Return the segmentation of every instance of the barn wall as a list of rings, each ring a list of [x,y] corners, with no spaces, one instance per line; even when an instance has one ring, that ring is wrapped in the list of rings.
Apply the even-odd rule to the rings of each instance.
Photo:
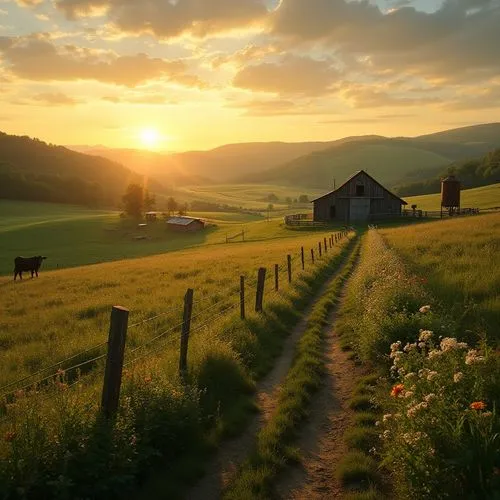
[[[314,202],[314,221],[331,221],[345,223],[349,222],[350,218],[350,200],[354,198],[370,198],[370,219],[376,218],[377,214],[400,214],[402,210],[401,200],[378,184],[363,172],[361,172],[336,191],[319,199]],[[356,196],[356,186],[364,185],[364,192],[363,196]],[[330,207],[335,205],[335,218],[330,218]]]

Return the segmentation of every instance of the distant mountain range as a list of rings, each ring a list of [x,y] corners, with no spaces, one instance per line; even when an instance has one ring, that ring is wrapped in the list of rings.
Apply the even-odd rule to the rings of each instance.
[[[109,149],[101,147],[73,146],[74,149],[105,157],[118,162],[135,171],[155,178],[166,188],[188,185],[235,183],[266,183],[319,188],[333,186],[334,180],[341,182],[361,167],[389,186],[419,180],[423,177],[432,177],[450,163],[479,157],[500,146],[500,122],[454,129],[412,138],[403,137],[391,138],[374,135],[347,137],[336,141],[291,143],[279,142],[230,144],[207,151],[191,151],[180,153],[162,153],[125,149]]]
[[[412,138],[359,137],[355,141],[345,142],[340,141],[322,150],[311,153],[263,172],[241,176],[238,180],[242,182],[260,182],[288,184],[312,187],[332,186],[335,181],[342,182],[355,171],[363,169],[390,187],[405,182],[434,176],[446,166],[453,162],[477,158],[500,146],[500,122],[463,128]]]
[[[230,144],[208,151],[195,151],[180,153],[161,153],[130,149],[114,149],[102,147],[74,146],[68,148],[47,144],[37,139],[8,135],[0,132],[0,198],[28,199],[99,205],[117,205],[128,182],[141,181],[145,177],[151,191],[168,194],[175,193],[176,187],[214,184],[237,183],[277,184],[305,188],[330,189],[336,181],[338,185],[356,170],[364,169],[390,188],[409,185],[435,178],[450,164],[479,158],[500,147],[500,122],[456,129],[410,138],[388,138],[374,135],[349,137],[335,141],[290,143],[278,142]]]

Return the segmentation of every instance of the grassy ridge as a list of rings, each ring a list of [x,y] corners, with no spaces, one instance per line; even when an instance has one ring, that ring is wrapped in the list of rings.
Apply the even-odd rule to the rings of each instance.
[[[323,330],[330,312],[337,302],[340,290],[355,261],[358,247],[355,243],[348,262],[335,278],[321,298],[315,305],[308,319],[306,329],[297,346],[293,363],[281,388],[277,408],[271,418],[259,433],[256,448],[248,460],[242,467],[224,495],[225,499],[249,499],[268,498],[272,495],[271,491],[272,481],[287,461],[297,457],[292,448],[294,439],[301,421],[307,415],[307,408],[313,393],[321,383],[321,375],[324,369],[322,353]],[[334,260],[336,265],[340,264],[340,257]]]
[[[390,245],[398,252],[417,274],[427,277],[426,287],[448,310],[463,330],[472,329],[478,334],[485,333],[492,342],[500,340],[498,329],[500,321],[500,272],[496,264],[500,250],[500,214],[496,213],[468,219],[457,219],[418,225],[406,228],[385,229],[380,232]]]
[[[185,480],[190,481],[198,474],[205,456],[205,447],[216,444],[221,436],[237,432],[243,425],[251,407],[251,396],[256,378],[268,370],[288,333],[300,318],[300,313],[324,280],[334,269],[332,265],[343,249],[338,245],[314,266],[308,265],[306,272],[299,272],[295,262],[293,286],[283,285],[279,293],[274,293],[268,283],[263,316],[250,313],[246,321],[242,322],[236,312],[228,313],[219,321],[202,322],[202,329],[194,321],[189,350],[189,386],[183,386],[177,378],[178,335],[170,336],[154,344],[148,355],[127,366],[119,414],[112,426],[96,419],[102,373],[98,367],[86,378],[70,389],[64,373],[52,384],[50,400],[45,398],[46,389],[38,393],[30,391],[18,394],[8,408],[9,422],[2,427],[5,438],[0,444],[0,491],[4,497],[18,498],[20,494],[34,498],[119,498],[150,474],[152,464],[163,465],[159,491],[155,479],[148,482],[148,491],[179,497],[179,492],[174,488]],[[227,286],[221,267],[213,269],[213,255],[209,274],[204,276],[209,283],[216,277]],[[276,242],[274,250],[269,244],[265,249],[270,258],[281,255],[288,242]],[[205,269],[202,263],[187,259],[183,269],[177,265],[172,271],[182,273],[188,265],[191,271]],[[225,269],[238,270],[238,259],[222,256]],[[244,264],[263,262],[261,253],[250,257],[247,247]],[[65,274],[67,278],[78,271],[88,275],[92,268],[53,273],[56,279]],[[164,288],[157,283],[160,304],[164,304],[161,294]],[[154,259],[149,258],[142,269],[149,269]],[[102,283],[102,275],[94,274],[95,283]],[[152,298],[151,288],[144,302]],[[131,261],[135,267],[142,261]]]
[[[485,209],[500,206],[500,183],[471,189],[461,190],[461,205],[464,207]],[[440,210],[441,195],[438,193],[436,194],[404,197],[410,206],[415,203],[419,209],[432,211],[433,210]]]

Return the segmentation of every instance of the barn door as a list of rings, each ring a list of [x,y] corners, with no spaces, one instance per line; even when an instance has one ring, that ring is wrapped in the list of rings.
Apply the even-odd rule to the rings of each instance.
[[[350,201],[350,221],[364,221],[368,220],[370,212],[370,198],[352,198]]]

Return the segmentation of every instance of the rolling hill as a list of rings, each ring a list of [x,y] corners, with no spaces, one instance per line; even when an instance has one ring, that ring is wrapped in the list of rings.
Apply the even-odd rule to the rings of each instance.
[[[129,168],[142,174],[154,176],[165,186],[172,188],[178,186],[205,184],[210,181],[217,184],[224,183],[231,183],[241,176],[256,175],[273,167],[293,160],[307,154],[323,150],[334,145],[338,145],[367,139],[377,139],[379,136],[364,136],[362,137],[347,137],[336,141],[326,142],[302,142],[298,143],[272,142],[229,144],[207,151],[191,151],[176,153],[160,153],[140,150],[120,149],[111,149],[100,147],[93,148],[86,146],[68,146],[75,150],[87,153],[99,155],[121,163]]]
[[[461,190],[461,205],[465,208],[475,208],[486,209],[500,207],[500,183],[489,185],[476,188]],[[407,201],[409,205],[416,204],[419,209],[424,210],[439,210],[441,197],[439,192],[434,194],[421,195],[419,196],[405,197],[405,201]]]
[[[61,146],[57,146],[24,136],[13,136],[0,132],[0,198],[77,204],[95,206],[112,206],[117,204],[129,182],[140,181],[140,176],[119,164],[105,158],[78,153]]]
[[[334,181],[341,182],[354,172],[362,168],[374,176],[381,182],[391,186],[416,179],[433,177],[445,167],[455,161],[472,159],[485,154],[496,147],[500,147],[500,123],[496,123],[452,130],[414,138],[384,138],[362,137],[354,142],[339,142],[321,151],[316,151],[263,172],[240,177],[240,182],[264,182],[306,186],[315,188],[332,186]]]

